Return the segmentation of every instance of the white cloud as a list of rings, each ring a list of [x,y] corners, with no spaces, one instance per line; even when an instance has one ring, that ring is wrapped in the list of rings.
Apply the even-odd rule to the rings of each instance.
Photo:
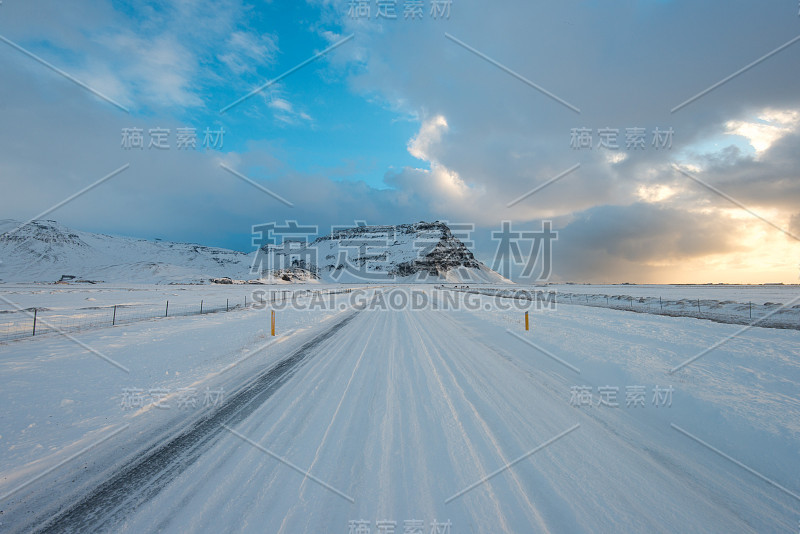
[[[278,98],[274,98],[269,104],[270,107],[276,110],[287,112],[292,112],[293,110],[291,103],[284,99]]]
[[[305,112],[296,110],[291,102],[290,102],[284,98],[273,96],[267,105],[275,112],[274,117],[278,120],[287,124],[296,125],[303,121],[308,122],[312,122],[313,121],[312,117]]]
[[[407,147],[410,154],[416,158],[425,161],[436,161],[432,154],[432,149],[433,145],[440,143],[442,138],[442,134],[448,131],[448,124],[446,118],[441,115],[437,115],[429,119],[424,120],[417,135],[409,141]]]
[[[778,141],[787,135],[798,131],[800,124],[800,112],[791,109],[783,110],[777,110],[766,108],[756,118],[748,120],[733,120],[726,123],[726,133],[730,135],[736,135],[746,138],[759,157]]]
[[[647,203],[656,203],[665,201],[674,196],[677,192],[674,188],[668,185],[661,184],[649,185],[641,184],[637,190],[637,196],[643,201]]]
[[[607,162],[613,165],[621,163],[628,159],[628,154],[624,152],[613,152],[609,151],[605,156]]]
[[[71,3],[44,0],[36,3],[22,2],[3,7],[3,18],[15,30],[10,37],[100,92],[134,111],[147,108],[170,112],[203,106],[214,83],[250,89],[252,82],[245,74],[254,75],[261,66],[273,64],[278,51],[277,36],[253,30],[250,25],[251,7],[238,0],[179,1],[164,3],[143,3],[128,11],[106,0]]]
[[[244,31],[235,31],[228,38],[225,51],[217,56],[234,74],[239,75],[246,73],[255,72],[258,67],[273,64],[278,51],[277,38],[269,34],[260,34]]]

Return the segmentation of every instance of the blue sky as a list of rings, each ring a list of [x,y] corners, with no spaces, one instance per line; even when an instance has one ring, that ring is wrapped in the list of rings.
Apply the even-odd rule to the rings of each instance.
[[[344,76],[329,69],[324,60],[317,61],[297,71],[276,86],[267,89],[222,114],[218,111],[248,93],[241,87],[258,87],[291,69],[332,44],[320,33],[318,8],[302,2],[264,3],[252,11],[245,28],[255,35],[266,35],[272,42],[271,59],[264,64],[248,66],[239,84],[229,84],[230,68],[213,58],[207,68],[220,78],[203,89],[207,96],[203,106],[183,110],[180,119],[189,124],[220,126],[226,130],[226,150],[246,151],[251,143],[269,143],[280,151],[285,164],[303,174],[333,170],[337,179],[356,181],[362,180],[374,187],[384,187],[383,176],[386,169],[415,164],[414,160],[405,149],[405,143],[418,130],[419,123],[388,108],[386,102],[356,94],[348,85]],[[138,13],[126,9],[133,20],[142,21]],[[225,53],[212,47],[210,53],[217,56]]]
[[[127,163],[130,168],[48,216],[81,230],[185,241],[249,250],[252,225],[293,220],[326,228],[363,219],[372,224],[395,224],[435,219],[475,224],[476,255],[490,263],[496,245],[489,236],[506,220],[533,230],[550,219],[560,235],[555,251],[554,279],[599,282],[798,282],[800,206],[800,74],[800,22],[796,2],[720,1],[511,1],[496,3],[453,0],[449,18],[433,18],[429,0],[420,19],[405,20],[403,0],[397,0],[397,20],[376,17],[377,1],[370,1],[370,18],[348,16],[349,0],[247,2],[240,0],[150,2],[9,0],[0,5],[0,36],[34,54],[127,109],[128,113],[44,66],[8,43],[0,43],[0,117],[0,179],[7,193],[0,202],[3,217],[25,220]],[[120,145],[123,128],[171,129],[171,149],[127,150]],[[224,146],[211,150],[177,150],[174,137],[178,127],[196,127],[200,143],[204,129],[224,129]],[[347,42],[222,114],[221,109],[349,35]],[[293,203],[291,208],[223,170],[225,164]],[[510,207],[509,202],[578,164],[579,169]],[[655,148],[650,140],[656,128],[675,132],[670,147]],[[646,132],[646,146],[626,148],[626,132],[633,127]],[[592,149],[571,146],[575,129],[591,130]],[[619,148],[598,147],[600,131],[615,131]]]
[[[383,175],[386,169],[415,164],[414,160],[403,147],[419,127],[419,122],[388,108],[387,101],[354,93],[341,73],[330,71],[323,58],[297,71],[283,81],[244,101],[224,113],[219,111],[254,89],[290,70],[331,44],[321,33],[318,8],[303,2],[269,2],[247,10],[247,20],[239,23],[234,31],[249,36],[247,42],[264,45],[267,58],[249,57],[234,60],[241,64],[241,70],[232,69],[221,57],[228,54],[217,42],[204,42],[198,38],[198,48],[204,48],[203,67],[207,72],[206,78],[198,80],[198,92],[204,101],[193,106],[164,110],[147,107],[133,108],[130,116],[147,120],[167,111],[184,124],[202,129],[224,129],[225,150],[244,152],[252,143],[273,145],[287,166],[301,173],[333,171],[336,179],[367,182],[372,187],[384,188]],[[139,2],[114,2],[114,7],[140,29],[142,35],[156,35],[162,28],[148,29],[148,24],[155,16]],[[148,3],[165,20],[175,15],[170,6],[158,3]],[[233,84],[231,75],[238,78]]]

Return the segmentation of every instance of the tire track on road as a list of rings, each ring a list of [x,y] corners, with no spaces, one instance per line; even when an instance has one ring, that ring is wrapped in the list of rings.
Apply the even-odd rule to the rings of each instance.
[[[323,435],[322,440],[316,449],[314,457],[307,469],[307,472],[311,472],[319,460],[332,429],[336,421],[345,399],[350,389],[357,372],[360,368],[361,364],[366,353],[377,325],[374,321],[366,341],[353,369],[339,401],[335,409],[330,422]],[[294,510],[286,514],[277,532],[283,533],[294,514]],[[301,484],[297,501],[302,502],[305,495],[307,478],[305,478]]]
[[[38,531],[44,533],[105,530],[141,505],[154,497],[176,477],[194,463],[219,437],[224,430],[222,425],[234,426],[246,418],[273,395],[292,376],[319,345],[333,336],[360,313],[356,311],[348,315],[322,333],[308,341],[288,357],[269,368],[230,398],[216,411],[200,420],[193,426],[120,469],[108,480],[79,501],[58,514]]]
[[[425,343],[417,321],[412,315],[408,314],[409,324],[417,334],[415,341],[419,344],[420,353],[425,355],[425,359],[430,366],[431,376],[438,386],[439,392],[449,411],[450,419],[454,424],[454,428],[460,435],[460,439],[466,448],[472,463],[480,473],[487,473],[488,471],[481,460],[475,445],[469,437],[451,396],[443,382],[441,376],[436,369],[432,354]],[[507,518],[503,512],[501,504],[491,485],[487,485],[485,489],[489,500],[492,504],[496,518],[499,522],[500,529],[505,532],[510,532]],[[459,459],[450,457],[454,460],[454,466],[460,464]],[[435,350],[436,343],[430,343]]]
[[[511,460],[506,455],[496,435],[490,428],[485,418],[481,416],[475,405],[469,398],[464,388],[460,385],[457,377],[447,360],[447,355],[457,354],[456,347],[451,338],[435,339],[426,332],[428,343],[437,345],[443,350],[437,351],[441,356],[440,361],[441,365],[456,389],[454,393],[458,395],[466,406],[477,424],[501,461],[503,465],[507,465]],[[536,522],[539,529],[543,532],[550,532],[549,527],[536,506],[532,501],[518,474],[514,470],[509,470],[506,475],[513,480],[513,485],[519,490],[517,495],[524,503],[534,516],[529,519]],[[453,323],[455,327],[463,331],[463,326]],[[447,344],[453,348],[449,351],[445,350]],[[462,340],[469,337],[465,331]],[[438,319],[433,319],[430,323],[434,323]],[[441,319],[438,324],[442,324]]]

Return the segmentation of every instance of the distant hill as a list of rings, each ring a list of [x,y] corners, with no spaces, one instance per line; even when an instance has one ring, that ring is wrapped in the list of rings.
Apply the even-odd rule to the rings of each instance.
[[[39,220],[28,224],[12,234],[0,236],[0,282],[58,281],[63,276],[73,276],[78,279],[111,282],[154,283],[184,282],[189,283],[207,282],[210,277],[225,276],[249,277],[250,255],[235,251],[192,244],[157,241],[90,233],[73,230],[50,220]],[[11,220],[1,220],[0,232],[8,232],[19,226],[20,222]]]

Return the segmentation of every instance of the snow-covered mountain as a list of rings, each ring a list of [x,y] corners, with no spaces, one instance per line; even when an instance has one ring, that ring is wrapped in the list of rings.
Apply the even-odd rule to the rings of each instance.
[[[173,282],[192,283],[207,282],[210,277],[231,276],[248,278],[252,255],[235,251],[192,244],[157,241],[90,233],[70,229],[51,220],[39,220],[26,225],[15,232],[0,236],[0,282],[58,281],[64,276],[93,281],[147,283],[166,283]],[[0,234],[11,232],[22,223],[12,220],[0,220]]]
[[[366,281],[379,282],[396,282],[455,283],[464,282],[487,283],[510,283],[509,281],[477,260],[463,242],[454,236],[447,224],[437,221],[432,223],[424,222],[394,226],[359,226],[338,231],[309,243],[285,240],[282,247],[274,248],[262,247],[262,259],[267,261],[266,269],[304,270],[323,281],[354,283]],[[265,268],[264,261],[259,264]]]
[[[309,243],[286,240],[281,247],[261,250],[251,254],[194,244],[156,241],[91,233],[73,230],[50,220],[35,221],[15,231],[21,222],[12,220],[0,220],[0,282],[54,282],[66,277],[84,280],[120,283],[207,283],[211,279],[248,280],[262,278],[264,282],[284,283],[318,281],[331,283],[398,282],[464,282],[503,283],[507,280],[478,261],[462,242],[442,222],[409,224],[397,226],[362,226],[339,231]]]

